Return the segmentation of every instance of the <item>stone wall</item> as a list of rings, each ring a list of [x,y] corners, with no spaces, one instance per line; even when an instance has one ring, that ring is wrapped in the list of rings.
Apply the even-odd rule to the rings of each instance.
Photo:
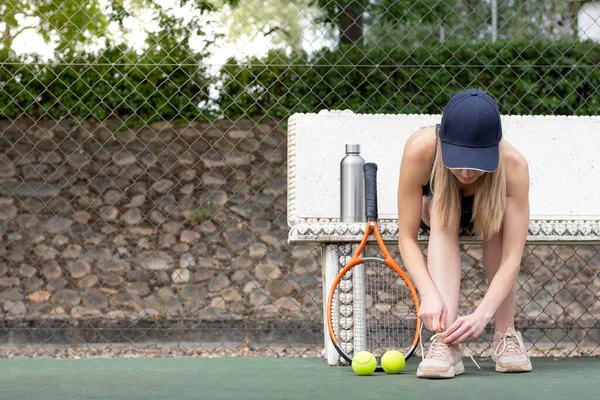
[[[95,122],[0,120],[0,295],[0,342],[55,341],[63,344],[72,340],[96,341],[159,340],[169,339],[223,342],[228,340],[293,341],[322,344],[322,293],[319,248],[288,246],[287,241],[286,206],[286,133],[277,123],[252,121],[176,124],[158,122],[142,128],[118,130],[116,119],[100,124]],[[529,339],[556,342],[567,340],[589,344],[600,342],[597,320],[600,313],[600,257],[597,246],[527,246],[519,281],[517,324],[531,330]],[[481,245],[464,245],[461,313],[472,311],[483,297],[486,286]]]
[[[240,326],[234,321],[297,320],[314,321],[318,330],[322,319],[320,273],[316,249],[288,247],[286,217],[286,133],[274,123],[192,123],[181,126],[160,121],[144,128],[116,131],[116,120],[102,124],[86,121],[79,126],[67,121],[40,121],[33,123],[22,121],[0,121],[0,233],[3,244],[0,248],[0,317],[10,322],[62,320],[165,320],[230,321],[229,326]]]

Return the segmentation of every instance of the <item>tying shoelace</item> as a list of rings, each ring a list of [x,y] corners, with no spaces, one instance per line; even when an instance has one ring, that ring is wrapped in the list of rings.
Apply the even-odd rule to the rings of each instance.
[[[449,345],[438,342],[442,335],[442,333],[437,333],[430,337],[431,343],[431,348],[432,356],[438,355],[439,356],[444,354],[444,350]],[[478,369],[482,369],[480,367],[473,357],[471,353],[471,349],[467,347],[459,345],[460,351],[464,351],[468,350],[468,355]],[[422,336],[423,324],[421,324],[419,335],[419,342],[421,351],[422,361],[425,357],[425,353],[424,348],[422,342]]]
[[[430,352],[432,356],[442,356],[444,353],[446,348],[446,344],[440,342],[439,338],[440,339],[442,334],[440,333],[435,333],[430,339],[431,343]]]
[[[494,351],[494,356],[498,357],[502,356],[505,352],[508,354],[516,354],[527,353],[523,342],[515,332],[508,332],[502,336],[502,338],[500,342]],[[502,346],[502,351],[497,351],[501,348]]]

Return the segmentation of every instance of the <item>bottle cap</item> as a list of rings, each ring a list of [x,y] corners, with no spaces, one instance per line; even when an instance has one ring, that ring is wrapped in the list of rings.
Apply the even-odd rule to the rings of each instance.
[[[355,154],[359,154],[360,152],[360,144],[346,144],[345,146],[345,150],[347,154],[353,153]]]

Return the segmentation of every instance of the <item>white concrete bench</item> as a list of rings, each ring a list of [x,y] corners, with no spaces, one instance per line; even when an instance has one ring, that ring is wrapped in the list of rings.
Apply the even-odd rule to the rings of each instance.
[[[397,183],[404,144],[409,136],[422,127],[439,123],[441,115],[410,115],[356,114],[350,111],[323,111],[317,114],[295,114],[290,117],[288,131],[288,206],[289,244],[320,245],[322,249],[323,299],[327,298],[328,290],[337,273],[351,254],[352,246],[360,241],[364,232],[364,223],[340,223],[340,161],[345,156],[345,143],[360,143],[361,154],[366,161],[379,164],[378,185],[380,227],[385,241],[397,244]],[[530,218],[528,243],[600,243],[600,117],[536,116],[503,116],[502,120],[504,137],[525,155],[530,165]],[[325,348],[329,364],[336,364],[339,360],[327,336],[325,326]],[[459,238],[462,243],[481,241],[476,237],[467,236]],[[419,240],[425,241],[427,237],[420,231]]]

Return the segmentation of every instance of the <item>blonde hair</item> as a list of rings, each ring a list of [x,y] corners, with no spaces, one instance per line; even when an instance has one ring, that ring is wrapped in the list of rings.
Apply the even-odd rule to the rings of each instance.
[[[496,172],[484,173],[479,179],[475,194],[472,219],[475,233],[486,238],[491,237],[501,229],[506,203],[506,184],[504,166],[501,156]],[[431,212],[435,212],[444,227],[454,227],[458,233],[461,214],[461,197],[457,179],[448,168],[444,166],[441,155],[441,143],[438,137],[436,153],[430,179],[433,199]]]

